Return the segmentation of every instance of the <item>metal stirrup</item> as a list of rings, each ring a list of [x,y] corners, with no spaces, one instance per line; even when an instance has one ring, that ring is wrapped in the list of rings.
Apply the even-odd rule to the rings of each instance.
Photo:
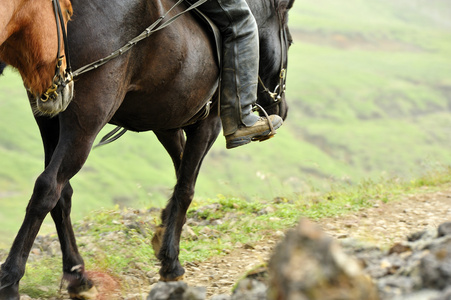
[[[276,130],[275,130],[273,125],[269,117],[269,116],[265,110],[262,106],[256,103],[255,104],[255,110],[259,109],[264,114],[266,118],[271,131],[264,137],[268,137],[266,138],[257,138],[257,140],[264,140],[273,136],[276,134]]]

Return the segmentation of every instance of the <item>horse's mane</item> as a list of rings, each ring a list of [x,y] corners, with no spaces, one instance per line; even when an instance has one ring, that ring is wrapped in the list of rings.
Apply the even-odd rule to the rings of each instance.
[[[0,75],[2,75],[3,71],[7,65],[6,64],[6,63],[0,61]]]

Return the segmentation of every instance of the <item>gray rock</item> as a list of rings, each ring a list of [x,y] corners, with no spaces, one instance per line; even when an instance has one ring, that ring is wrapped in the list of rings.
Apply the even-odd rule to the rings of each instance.
[[[436,297],[431,299],[432,300],[451,300],[451,285],[447,287],[448,288],[444,290],[440,295]]]
[[[233,300],[263,300],[267,299],[267,286],[263,283],[257,280],[248,278],[244,278],[239,282],[230,299]]]
[[[408,241],[401,243],[405,250],[400,251],[378,252],[371,248],[365,249],[359,248],[354,251],[355,255],[364,263],[365,269],[377,282],[378,287],[382,299],[403,300],[418,299],[451,300],[451,235],[445,234],[448,222],[439,226],[440,230],[428,230],[410,235]],[[398,245],[398,249],[403,248]]]
[[[206,300],[206,291],[205,287],[189,287],[186,283],[182,281],[172,282],[164,282],[160,281],[153,287],[148,296],[147,300]]]
[[[211,298],[210,300],[229,300],[232,298],[228,295],[222,294],[218,295],[216,295]]]
[[[427,255],[421,260],[420,267],[421,277],[423,282],[423,286],[427,288],[441,289],[445,289],[449,285],[451,285],[451,240],[448,240],[447,242],[439,246],[434,247],[434,249]]]
[[[411,293],[400,295],[390,299],[393,300],[428,300],[437,299],[434,297],[438,297],[440,296],[440,292],[435,290],[430,290],[424,289],[426,290],[423,290]],[[445,299],[440,299],[443,300]]]
[[[345,253],[335,240],[321,231],[317,225],[303,218],[297,227],[287,233],[286,237],[277,247],[269,263],[269,288],[268,299],[306,299],[313,300],[352,299],[366,300],[379,299],[377,290],[369,277],[363,271],[357,260]]]
[[[438,237],[441,237],[447,235],[451,235],[451,222],[447,222],[442,224],[438,227]]]

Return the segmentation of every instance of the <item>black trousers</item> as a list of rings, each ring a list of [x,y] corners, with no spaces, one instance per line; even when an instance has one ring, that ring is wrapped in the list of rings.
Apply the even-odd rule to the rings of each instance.
[[[251,126],[259,119],[256,115],[252,114],[252,107],[257,98],[259,54],[259,44],[257,23],[248,5],[245,0],[209,0],[198,8],[210,18],[218,27],[221,32],[223,39],[223,58],[221,92],[221,118],[223,126],[224,135],[233,134],[240,125]]]

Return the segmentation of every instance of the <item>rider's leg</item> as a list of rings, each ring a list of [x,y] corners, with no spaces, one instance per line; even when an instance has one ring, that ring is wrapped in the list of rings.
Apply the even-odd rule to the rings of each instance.
[[[226,136],[227,148],[232,148],[249,143],[253,139],[270,134],[270,127],[267,119],[263,119],[252,113],[252,108],[257,99],[259,52],[258,28],[255,20],[245,0],[209,0],[199,8],[214,21],[221,31],[223,38],[223,56],[221,94],[221,117],[224,135]],[[275,130],[284,123],[279,116],[273,115],[268,118]]]

